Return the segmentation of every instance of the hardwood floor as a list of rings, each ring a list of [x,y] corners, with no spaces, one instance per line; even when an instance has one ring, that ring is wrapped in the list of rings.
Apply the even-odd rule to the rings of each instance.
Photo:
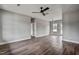
[[[79,48],[79,45],[77,44],[73,44],[66,42],[63,41],[63,45],[62,42],[61,37],[53,36],[44,36],[46,37],[35,38],[27,40],[17,42],[3,45],[0,45],[0,55],[58,55],[67,54],[65,55],[70,54],[79,54],[79,50],[78,52]]]
[[[68,55],[79,55],[79,44],[77,44],[69,42],[63,41],[63,51],[64,49],[63,54]]]

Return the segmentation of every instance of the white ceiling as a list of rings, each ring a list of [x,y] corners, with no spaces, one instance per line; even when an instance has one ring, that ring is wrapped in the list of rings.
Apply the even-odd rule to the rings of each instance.
[[[21,4],[18,8],[17,4],[3,4],[1,5],[0,6],[1,8],[6,10],[18,13],[29,16],[36,18],[43,19],[44,20],[51,21],[52,19],[55,20],[61,20],[62,18],[62,11],[66,13],[67,12],[79,10],[79,5],[77,4],[72,5],[74,4],[63,4],[65,5],[61,4],[63,5],[59,4]],[[34,12],[39,12],[40,10],[41,5],[42,6],[51,8],[46,12],[51,13],[49,14],[45,16],[44,16],[40,13],[31,13]],[[63,8],[63,9],[62,10],[62,8]]]
[[[1,5],[1,8],[6,10],[18,13],[22,14],[33,17],[38,18],[45,20],[50,21],[53,19],[54,20],[58,20],[62,19],[62,10],[61,5],[49,4],[21,4],[19,7],[15,4],[5,4]],[[42,6],[51,8],[46,12],[51,13],[49,14],[45,16],[44,16],[40,13],[31,13],[34,12],[39,12],[40,10],[41,5]]]
[[[79,4],[66,4],[62,5],[62,7],[64,9],[62,9],[64,13],[72,12],[75,11],[79,11]]]

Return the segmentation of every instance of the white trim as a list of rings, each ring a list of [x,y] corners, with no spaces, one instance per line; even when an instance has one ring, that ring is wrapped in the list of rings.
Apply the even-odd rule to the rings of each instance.
[[[39,38],[40,37],[49,36],[49,34],[45,34],[47,35],[36,35],[35,37]]]
[[[19,41],[31,39],[31,37],[27,39],[21,39],[12,41],[8,41],[0,43],[0,45],[2,45],[15,42],[19,42]],[[49,35],[45,35],[43,36],[36,36],[36,38],[47,36]]]
[[[27,39],[20,39],[18,40],[17,40],[5,42],[0,43],[0,45],[6,44],[10,43],[17,42],[24,40],[29,40]],[[74,43],[79,44],[79,42],[75,41],[71,41],[71,40],[64,39],[63,41],[71,42]],[[41,35],[41,37],[42,37],[42,36]],[[30,38],[29,37],[29,39],[30,39]]]
[[[18,39],[20,40],[8,41],[0,43],[0,45],[6,44],[10,43],[17,42],[24,40],[29,40],[27,39]],[[29,37],[29,39],[30,39],[30,38]]]
[[[0,43],[0,45],[8,44],[9,43],[18,42],[19,41],[31,39],[31,37],[27,39],[21,39],[12,41],[8,41]],[[48,35],[43,35],[45,36],[36,36],[36,38],[47,36]]]
[[[79,44],[79,42],[71,40],[64,39],[63,41],[71,42],[74,43]]]

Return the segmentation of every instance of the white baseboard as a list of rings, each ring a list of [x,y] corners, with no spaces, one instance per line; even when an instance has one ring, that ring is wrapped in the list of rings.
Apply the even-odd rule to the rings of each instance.
[[[0,45],[11,43],[20,41],[25,40],[29,40],[27,39],[18,39],[20,40],[8,41],[0,43]],[[29,37],[29,39],[30,39],[30,38]]]
[[[63,41],[71,42],[74,43],[79,44],[79,42],[75,41],[71,41],[71,40],[64,39]]]
[[[31,39],[31,37],[27,39],[21,39],[12,41],[8,41],[0,43],[0,45],[11,43],[20,41],[25,40]],[[36,36],[37,38],[47,36],[49,35],[43,35],[45,36],[40,35],[42,36]]]
[[[34,36],[38,38],[41,37],[48,36],[50,34],[45,34],[47,35],[42,35]]]

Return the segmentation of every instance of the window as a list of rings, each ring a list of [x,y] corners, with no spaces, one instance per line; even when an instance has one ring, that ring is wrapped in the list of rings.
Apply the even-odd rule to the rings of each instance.
[[[53,32],[57,32],[57,23],[54,23],[53,26]]]

